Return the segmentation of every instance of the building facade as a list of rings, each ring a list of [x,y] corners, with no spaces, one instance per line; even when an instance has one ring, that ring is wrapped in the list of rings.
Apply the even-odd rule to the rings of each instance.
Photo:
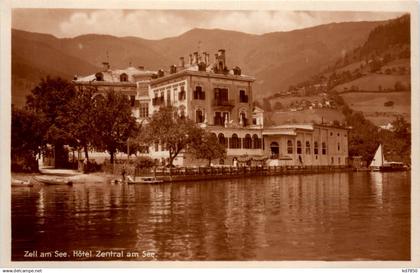
[[[147,122],[147,117],[158,111],[161,106],[172,106],[176,108],[180,116],[184,116],[194,121],[201,127],[215,134],[221,144],[227,148],[227,156],[212,163],[216,165],[259,165],[282,166],[286,165],[305,166],[343,166],[348,164],[348,130],[342,127],[336,127],[323,124],[290,124],[278,126],[264,126],[264,110],[253,106],[253,91],[252,86],[255,79],[242,73],[241,68],[236,66],[230,70],[227,65],[225,50],[218,50],[212,62],[208,53],[195,52],[189,55],[188,62],[181,56],[179,66],[171,65],[166,71],[162,69],[156,72],[130,67],[125,70],[110,70],[109,67],[100,73],[73,81],[80,86],[93,85],[100,88],[98,93],[110,87],[127,95],[132,103],[133,115],[141,122]],[[154,143],[147,151],[146,155],[163,162],[168,158],[168,151],[159,143]],[[185,153],[180,153],[174,161],[175,165],[183,166],[188,165],[205,165],[207,161],[200,161]]]

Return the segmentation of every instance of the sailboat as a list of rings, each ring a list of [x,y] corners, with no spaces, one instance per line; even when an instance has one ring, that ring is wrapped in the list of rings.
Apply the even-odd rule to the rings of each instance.
[[[383,148],[381,143],[375,153],[374,157],[371,162],[369,166],[372,171],[390,172],[397,171],[403,171],[407,170],[406,166],[401,162],[390,162],[385,160],[383,153]]]

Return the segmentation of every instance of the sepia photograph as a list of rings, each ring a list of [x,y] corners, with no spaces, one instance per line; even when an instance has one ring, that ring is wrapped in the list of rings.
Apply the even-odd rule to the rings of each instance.
[[[392,261],[413,261],[412,226],[412,105],[413,67],[412,37],[413,15],[409,10],[353,9],[306,9],[301,5],[295,9],[190,8],[186,4],[173,8],[127,8],[121,3],[120,7],[13,7],[10,11],[10,119],[10,195],[10,262],[90,262],[222,261],[229,262],[260,261],[325,261],[329,262]],[[372,6],[380,7],[382,2],[376,1]]]

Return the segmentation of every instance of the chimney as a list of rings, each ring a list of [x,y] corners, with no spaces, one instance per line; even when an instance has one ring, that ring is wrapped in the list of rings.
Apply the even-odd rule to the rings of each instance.
[[[137,68],[140,70],[144,70],[144,66],[138,66]]]
[[[198,64],[198,52],[194,52],[194,59],[193,63],[196,64]]]
[[[189,54],[189,64],[192,65],[193,63],[193,59],[192,54]]]
[[[218,52],[218,63],[217,61],[219,68],[219,70],[225,70],[223,69],[227,66],[226,65],[225,50],[223,49],[219,49]]]
[[[184,57],[180,57],[180,67],[183,68],[185,67],[185,64]]]
[[[164,76],[164,72],[163,69],[159,69],[161,70],[158,70],[158,77],[163,77]]]
[[[170,74],[173,74],[177,72],[177,68],[176,65],[171,65],[170,68]]]
[[[204,56],[204,61],[207,66],[209,63],[209,56],[207,52],[203,52]]]
[[[108,71],[110,69],[110,65],[109,62],[104,62],[102,63],[103,67],[103,71]]]

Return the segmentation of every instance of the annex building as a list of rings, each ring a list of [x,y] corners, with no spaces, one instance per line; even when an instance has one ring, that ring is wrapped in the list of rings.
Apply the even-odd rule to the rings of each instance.
[[[201,127],[215,134],[221,144],[225,145],[227,149],[227,157],[212,163],[216,165],[268,165],[272,166],[291,165],[308,166],[347,165],[348,157],[348,130],[344,128],[322,124],[286,124],[278,126],[264,126],[264,110],[253,106],[253,87],[254,78],[243,74],[240,67],[236,66],[231,69],[227,66],[225,50],[221,49],[216,53],[211,62],[209,52],[195,52],[188,56],[188,61],[181,57],[178,66],[172,64],[168,70],[148,71],[141,67],[132,67],[122,70],[111,70],[108,63],[104,63],[105,67],[102,71],[90,76],[74,79],[74,83],[81,88],[91,85],[98,89],[98,96],[108,88],[112,88],[127,95],[130,100],[133,114],[140,123],[158,110],[160,106],[169,105],[176,107],[179,115],[187,117],[195,122]],[[147,155],[163,162],[168,157],[168,153],[160,143],[156,143],[147,149]],[[188,154],[182,153],[174,160],[174,164],[179,166],[192,165],[205,165],[206,161],[200,162]]]

